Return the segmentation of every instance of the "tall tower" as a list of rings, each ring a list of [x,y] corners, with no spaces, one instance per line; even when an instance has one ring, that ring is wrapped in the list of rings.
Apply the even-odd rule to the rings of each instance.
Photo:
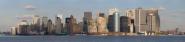
[[[62,34],[63,25],[61,17],[57,16],[56,15],[55,26],[55,33],[58,34]]]
[[[88,24],[90,23],[88,23],[91,19],[92,21],[92,12],[84,12],[83,23],[83,31],[84,33],[88,33]]]
[[[147,15],[144,9],[140,8],[138,8],[134,11],[136,12],[135,18],[135,22],[134,22],[136,29],[137,32],[141,33],[145,33],[147,29],[148,28],[146,18],[147,20]]]
[[[146,30],[151,31],[157,33],[159,32],[160,24],[160,19],[158,14],[158,10],[153,8],[149,9],[146,10],[147,18],[148,29]]]
[[[61,15],[57,15],[57,19],[58,18],[56,22],[58,23],[55,23],[59,25],[58,26],[57,25],[58,29],[61,29],[57,31],[60,32],[63,34],[65,34],[66,30],[66,28],[64,28],[64,23],[62,22],[63,20],[63,15],[59,14]]]
[[[46,33],[48,28],[47,24],[48,22],[48,17],[44,16],[41,18],[42,20],[41,24],[42,22],[41,30],[42,32]]]
[[[114,32],[114,22],[113,18],[114,20],[113,15],[109,15],[108,17],[108,21],[107,26],[109,32]]]
[[[107,25],[107,23],[104,13],[99,13],[98,16],[97,21],[98,33],[104,33],[108,32]]]
[[[130,31],[128,32],[133,33],[135,32],[135,27],[134,29],[135,25],[134,27],[135,16],[136,14],[135,9],[128,9],[130,10],[126,10],[126,15],[128,18],[128,24]]]
[[[47,23],[48,29],[47,30],[47,34],[54,34],[54,30],[52,20],[50,18]]]
[[[88,25],[88,34],[94,34],[98,32],[97,29],[98,31],[95,20],[91,19],[89,19],[87,25],[88,23],[87,27]]]
[[[41,23],[40,16],[38,15],[33,15],[32,19],[33,17],[32,21],[33,29],[32,27],[32,32],[35,32],[35,34],[40,34],[41,30]]]
[[[131,32],[133,32],[132,28],[136,30],[137,33],[141,33],[152,32],[156,33],[159,32],[160,24],[160,18],[158,14],[158,10],[153,8],[151,9],[146,9],[138,8],[136,9],[131,9],[126,11],[126,13],[128,17],[129,21],[129,25]],[[132,25],[133,24],[135,25]]]
[[[17,33],[21,35],[25,35],[28,34],[28,28],[29,24],[28,24],[27,20],[23,20],[17,25],[19,25],[17,31],[18,29]]]
[[[15,27],[11,27],[11,35],[17,35],[17,28]]]
[[[114,26],[114,32],[120,32],[120,16],[118,12],[116,12],[113,14]]]
[[[73,35],[74,34],[78,32],[77,29],[79,29],[77,24],[76,21],[76,17],[75,19],[72,15],[68,18],[66,18],[66,25],[65,25],[67,30],[67,34]]]
[[[109,32],[120,32],[120,23],[119,25],[120,21],[119,23],[120,19],[120,16],[118,12],[118,9],[114,8],[115,9],[109,9],[109,13],[108,22],[108,28]]]
[[[120,32],[125,32],[126,33],[130,32],[130,29],[128,25],[128,17],[124,16],[121,16],[120,19]]]

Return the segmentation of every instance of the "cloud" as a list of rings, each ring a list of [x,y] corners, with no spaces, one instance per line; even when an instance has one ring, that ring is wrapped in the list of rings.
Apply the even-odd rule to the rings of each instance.
[[[37,8],[31,4],[27,4],[23,6],[25,7],[24,8],[28,10],[35,10]]]
[[[162,6],[161,6],[157,9],[162,10],[166,10],[166,8]]]

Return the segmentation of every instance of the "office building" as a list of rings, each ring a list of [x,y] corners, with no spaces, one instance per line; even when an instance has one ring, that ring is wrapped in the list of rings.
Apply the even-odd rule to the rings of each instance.
[[[120,16],[118,12],[119,12],[119,10],[115,8],[111,9],[109,9],[108,24],[108,28],[109,32],[120,32]]]
[[[120,19],[120,32],[125,32],[126,33],[130,32],[130,29],[128,25],[128,17],[124,16],[121,16]]]
[[[99,33],[107,33],[108,32],[107,25],[107,21],[104,15],[104,13],[99,13],[99,15],[97,19],[97,24],[98,30],[97,28],[98,32]]]
[[[135,19],[136,15],[135,17],[136,13],[135,9],[128,9],[130,10],[126,10],[126,15],[128,18],[128,24],[130,31],[129,32],[131,33],[135,33],[136,32],[134,23],[135,21]]]
[[[46,35],[47,34],[52,35],[52,33],[53,35],[55,30],[51,19],[49,19],[47,25],[48,27]]]
[[[148,9],[136,8],[137,9],[132,9],[127,11],[126,13],[129,18],[129,26],[131,30],[132,28],[135,29],[136,32],[139,33],[155,32],[159,32],[160,25],[160,21],[158,13],[158,10],[157,9],[153,9],[152,7],[152,9]],[[131,24],[135,23],[134,24],[134,25]],[[132,30],[131,32],[133,32]]]
[[[55,22],[55,34],[62,34],[63,25],[62,20],[61,18],[57,16]]]
[[[158,10],[153,8],[149,9],[146,10],[147,17],[147,21],[148,27],[147,31],[149,31],[153,33],[158,33],[159,31],[160,25],[160,21],[158,13]]]
[[[28,28],[29,24],[28,24],[27,20],[22,20],[18,25],[17,34],[22,35],[27,35],[28,33]]]
[[[97,33],[97,28],[95,20],[91,19],[90,18],[87,24],[89,25],[87,25],[88,27],[88,33],[86,34],[93,34]]]
[[[16,35],[17,33],[17,28],[15,27],[11,27],[11,35]]]
[[[114,32],[120,32],[120,16],[118,12],[114,12],[116,13],[113,13],[113,17],[114,25]]]
[[[92,18],[92,12],[84,12],[83,23],[84,23],[83,27],[83,31],[84,33],[88,33],[88,24],[90,23],[88,23]]]
[[[43,31],[41,30],[42,28],[41,21],[42,23],[41,18],[39,15],[33,15],[32,18],[32,25],[31,23],[32,27],[30,28],[32,33],[35,34],[39,34]]]
[[[41,34],[46,34],[48,28],[47,24],[48,22],[48,17],[44,16],[41,18]]]
[[[65,24],[67,30],[67,34],[72,35],[79,33],[80,33],[80,29],[78,23],[77,25],[76,17],[75,19],[72,15],[68,18],[66,18],[66,23],[65,21],[66,26]]]

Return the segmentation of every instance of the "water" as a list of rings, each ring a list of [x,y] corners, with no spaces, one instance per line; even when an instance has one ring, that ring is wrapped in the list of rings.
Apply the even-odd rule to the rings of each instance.
[[[1,36],[0,38],[0,42],[185,42],[185,36]]]

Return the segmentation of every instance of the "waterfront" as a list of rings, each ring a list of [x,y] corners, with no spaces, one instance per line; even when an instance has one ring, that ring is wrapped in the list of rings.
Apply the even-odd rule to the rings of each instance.
[[[82,35],[84,36],[1,36],[0,38],[0,42],[185,42],[185,36],[86,36]]]

